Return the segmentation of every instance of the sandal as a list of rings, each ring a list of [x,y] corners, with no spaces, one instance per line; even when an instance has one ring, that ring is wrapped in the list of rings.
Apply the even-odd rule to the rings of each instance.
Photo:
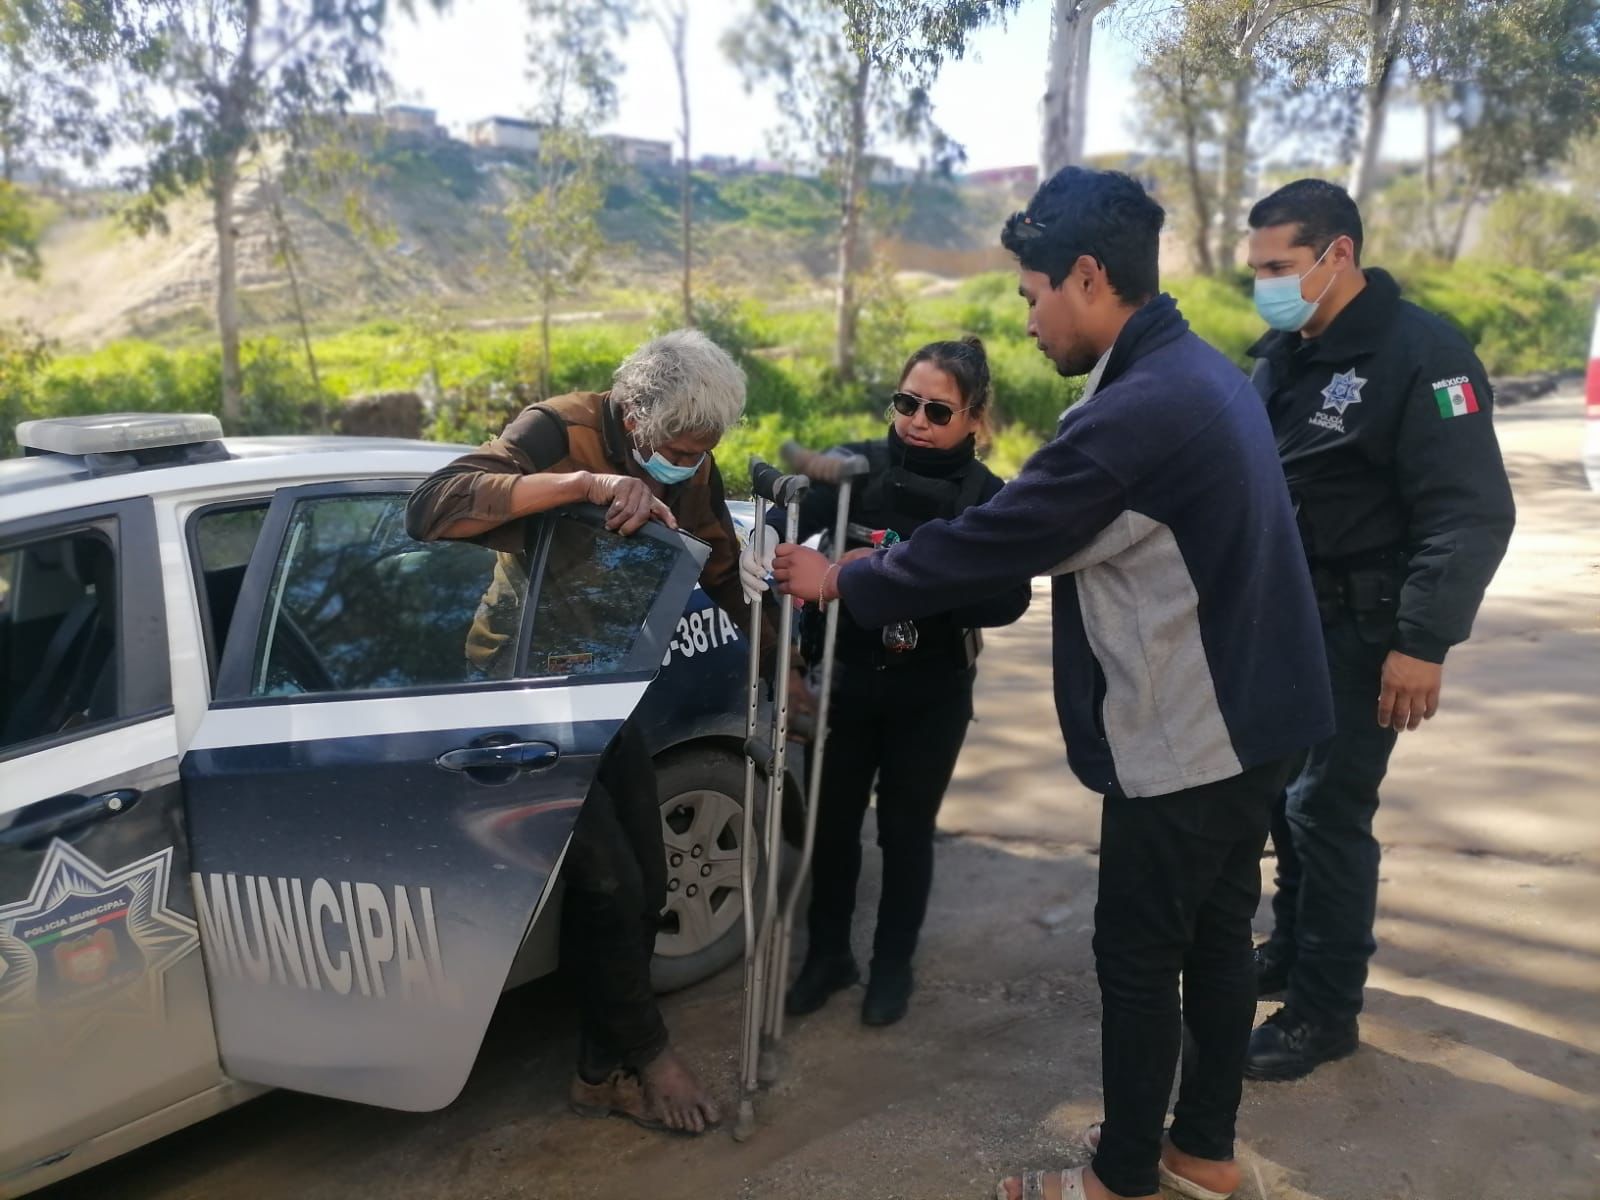
[[[1084,1166],[1059,1170],[1059,1179],[1061,1200],[1085,1200],[1087,1193],[1083,1186]],[[1021,1200],[1044,1200],[1044,1184],[1046,1179],[1057,1172],[1024,1170],[1021,1175],[1008,1177],[1012,1179],[1020,1178],[1022,1185]],[[995,1194],[996,1200],[1009,1200],[1005,1179],[997,1185]]]
[[[1216,1192],[1174,1173],[1163,1163],[1158,1163],[1160,1185],[1164,1188],[1187,1200],[1229,1200],[1233,1193]],[[1081,1139],[1082,1143],[1091,1153],[1097,1152],[1103,1122],[1095,1122],[1086,1128]]]

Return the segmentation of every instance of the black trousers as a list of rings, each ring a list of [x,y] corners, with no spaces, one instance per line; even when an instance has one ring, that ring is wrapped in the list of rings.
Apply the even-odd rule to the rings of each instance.
[[[1099,879],[1093,946],[1102,1001],[1102,1064],[1105,1118],[1093,1170],[1107,1187],[1123,1196],[1156,1193],[1162,1128],[1186,1026],[1190,1034],[1171,1134],[1174,1144],[1187,1153],[1214,1160],[1231,1159],[1244,1063],[1256,1005],[1251,922],[1260,897],[1260,861],[1274,804],[1292,765],[1286,760],[1253,768],[1231,779],[1152,799],[1109,795],[1103,800]]]
[[[576,823],[562,871],[566,882],[562,916],[561,966],[575,992],[580,1008],[579,1072],[591,1082],[600,1082],[616,1067],[640,1068],[667,1046],[668,1034],[650,982],[650,964],[665,898],[666,864],[655,770],[643,738],[631,723],[625,723],[606,751]]]
[[[861,828],[876,778],[878,844],[883,855],[883,875],[874,945],[874,960],[907,962],[914,954],[932,885],[935,823],[972,715],[973,668],[874,668],[840,663],[834,683],[818,815],[809,919],[810,953],[847,954],[862,857]]]
[[[1374,929],[1381,849],[1372,829],[1382,783],[1398,732],[1378,726],[1376,718],[1383,664],[1392,636],[1392,625],[1362,626],[1349,614],[1323,629],[1335,706],[1336,734],[1309,750],[1275,809],[1272,833],[1277,859],[1276,890],[1273,900],[1274,925],[1268,952],[1290,965],[1288,1004],[1298,1011],[1328,1021],[1354,1019],[1361,1010],[1368,963],[1376,948]]]

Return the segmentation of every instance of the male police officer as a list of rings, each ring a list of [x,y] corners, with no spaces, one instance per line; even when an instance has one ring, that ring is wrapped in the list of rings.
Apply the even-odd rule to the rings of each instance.
[[[1334,693],[1337,732],[1312,750],[1278,806],[1272,830],[1278,865],[1273,934],[1256,952],[1260,994],[1287,989],[1287,1003],[1252,1035],[1246,1075],[1263,1080],[1292,1079],[1353,1052],[1373,934],[1380,851],[1372,832],[1379,787],[1399,732],[1416,729],[1437,712],[1445,652],[1465,638],[1514,525],[1513,501],[1490,419],[1492,393],[1479,360],[1451,324],[1404,300],[1390,274],[1361,267],[1362,223],[1357,207],[1341,187],[1309,178],[1288,185],[1257,204],[1248,217],[1257,309],[1272,330],[1253,347],[1254,381],[1267,406],[1313,574]]]

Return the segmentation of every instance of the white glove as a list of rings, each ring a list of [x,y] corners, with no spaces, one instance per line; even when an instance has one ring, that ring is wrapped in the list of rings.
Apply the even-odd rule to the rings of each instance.
[[[740,553],[739,564],[740,581],[745,601],[749,604],[770,589],[766,578],[770,573],[775,560],[776,538],[768,534],[765,559],[757,558],[754,535]]]

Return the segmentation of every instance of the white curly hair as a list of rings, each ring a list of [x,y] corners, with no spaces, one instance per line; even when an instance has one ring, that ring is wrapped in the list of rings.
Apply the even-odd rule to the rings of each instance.
[[[634,422],[633,438],[643,447],[659,446],[685,433],[721,435],[741,419],[746,401],[746,376],[730,355],[697,329],[679,329],[653,339],[632,353],[614,373],[610,399]]]

